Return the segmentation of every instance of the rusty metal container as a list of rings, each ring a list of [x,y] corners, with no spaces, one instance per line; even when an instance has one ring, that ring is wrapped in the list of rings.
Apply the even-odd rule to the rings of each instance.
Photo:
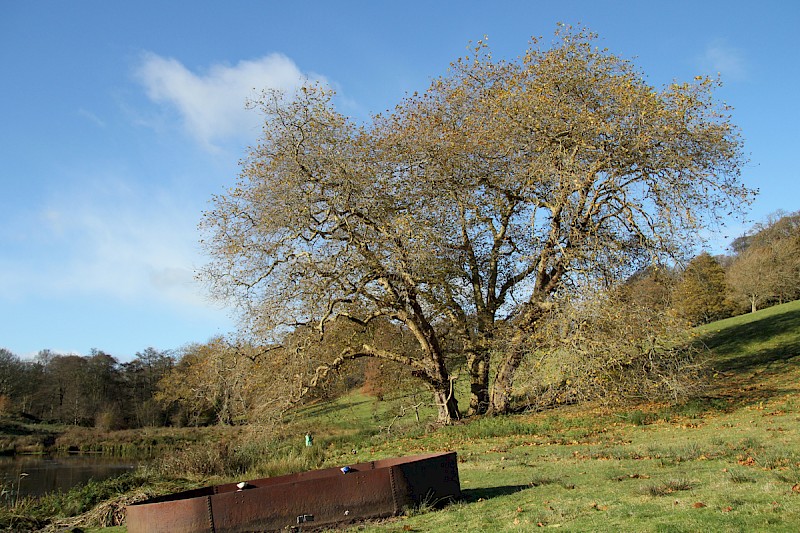
[[[394,458],[281,476],[246,481],[243,488],[233,483],[203,488],[151,499],[127,507],[126,524],[129,533],[159,533],[234,532],[308,530],[364,519],[400,515],[406,508],[425,503],[437,506],[461,497],[456,452],[432,454]]]

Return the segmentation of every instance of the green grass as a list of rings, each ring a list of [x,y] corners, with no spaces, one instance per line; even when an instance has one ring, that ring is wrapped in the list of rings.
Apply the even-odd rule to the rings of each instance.
[[[761,371],[790,362],[800,353],[800,300],[776,306],[754,313],[746,314],[702,326],[696,330],[704,337],[706,343],[715,353],[717,367],[722,371]]]
[[[800,358],[800,301],[708,325],[697,330],[711,350],[714,369],[711,387],[705,396],[680,405],[643,404],[615,410],[590,406],[568,406],[547,412],[496,418],[484,417],[441,429],[430,425],[434,415],[430,407],[421,408],[419,422],[411,408],[421,397],[400,396],[381,402],[360,394],[302,408],[281,426],[281,438],[244,451],[231,440],[230,457],[249,468],[247,474],[268,472],[267,464],[254,459],[267,449],[277,466],[299,469],[346,464],[371,459],[445,450],[458,451],[463,500],[438,511],[425,506],[394,519],[355,525],[349,531],[385,532],[526,531],[553,526],[568,531],[606,531],[669,532],[692,531],[800,531]],[[315,434],[314,454],[302,448],[302,437],[307,430]],[[193,479],[193,483],[217,482],[225,472]]]

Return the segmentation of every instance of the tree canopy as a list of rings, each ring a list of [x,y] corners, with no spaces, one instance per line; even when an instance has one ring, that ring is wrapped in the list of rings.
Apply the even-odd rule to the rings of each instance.
[[[363,325],[380,318],[400,324],[417,341],[415,350],[394,350],[360,342],[344,347],[332,366],[361,357],[379,357],[405,365],[433,390],[443,422],[462,415],[452,393],[452,352],[463,354],[471,385],[470,411],[502,413],[511,409],[515,373],[529,349],[523,347],[559,294],[589,287],[609,286],[651,262],[681,255],[697,238],[698,230],[716,222],[719,214],[737,210],[750,201],[754,192],[741,185],[742,145],[727,108],[712,97],[719,82],[704,77],[656,90],[631,63],[597,47],[595,34],[562,26],[550,47],[536,40],[518,61],[494,60],[486,43],[479,42],[472,54],[453,63],[448,74],[433,81],[427,92],[409,96],[393,110],[359,125],[336,111],[329,90],[308,84],[292,96],[267,91],[251,105],[265,115],[262,138],[245,159],[237,185],[215,198],[203,221],[204,242],[211,259],[203,273],[217,295],[237,302],[250,332],[274,341],[300,325],[314,325],[323,337],[327,324],[339,317]],[[498,351],[493,340],[500,328],[510,333]]]
[[[770,216],[765,222],[756,224],[749,233],[734,240],[731,247],[736,254],[728,270],[728,281],[735,295],[747,300],[753,313],[766,302],[781,303],[795,299],[800,296],[800,213],[787,214],[779,212]]]
[[[692,259],[683,271],[674,290],[673,299],[677,314],[694,325],[704,324],[730,316],[732,311],[728,296],[730,291],[726,282],[726,274],[724,269],[714,257],[704,252]]]

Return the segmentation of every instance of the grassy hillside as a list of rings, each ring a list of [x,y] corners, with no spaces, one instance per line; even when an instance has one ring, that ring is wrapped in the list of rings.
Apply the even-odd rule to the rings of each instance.
[[[800,300],[756,312],[720,321],[698,328],[706,343],[713,351],[717,368],[731,377],[758,376],[765,372],[764,379],[786,371],[790,372],[796,368],[797,360],[795,359],[800,352]]]
[[[714,371],[708,395],[679,406],[645,404],[623,410],[574,406],[537,414],[481,419],[434,430],[429,425],[431,411],[421,407],[418,413],[412,408],[423,398],[403,395],[382,403],[360,394],[303,409],[283,426],[284,439],[275,456],[294,458],[290,468],[343,465],[369,459],[452,449],[459,453],[459,468],[464,500],[442,510],[410,509],[406,517],[354,526],[350,531],[525,531],[552,526],[570,531],[800,531],[800,339],[800,301],[712,324],[697,330],[711,351]],[[313,455],[302,448],[302,435],[309,430],[316,435]],[[246,473],[252,477],[274,471],[257,464]],[[219,478],[196,479],[198,483],[218,482]]]
[[[759,531],[800,531],[800,321],[800,301],[708,325],[698,331],[711,350],[716,373],[707,397],[676,407],[647,405],[625,412],[571,408],[536,415],[480,420],[420,437],[387,442],[370,453],[389,455],[448,449],[458,450],[465,501],[441,511],[417,514],[399,520],[355,528],[359,531],[452,531],[456,523],[461,531],[527,531],[540,527],[557,527],[572,531]]]

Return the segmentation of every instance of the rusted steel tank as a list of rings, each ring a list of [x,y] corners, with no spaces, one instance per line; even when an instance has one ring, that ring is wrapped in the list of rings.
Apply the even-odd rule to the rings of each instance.
[[[461,497],[456,452],[432,454],[386,459],[289,475],[207,487],[151,499],[128,506],[126,520],[128,533],[158,533],[233,532],[309,530],[362,519],[386,517],[400,514],[407,508],[424,503],[436,506]]]

